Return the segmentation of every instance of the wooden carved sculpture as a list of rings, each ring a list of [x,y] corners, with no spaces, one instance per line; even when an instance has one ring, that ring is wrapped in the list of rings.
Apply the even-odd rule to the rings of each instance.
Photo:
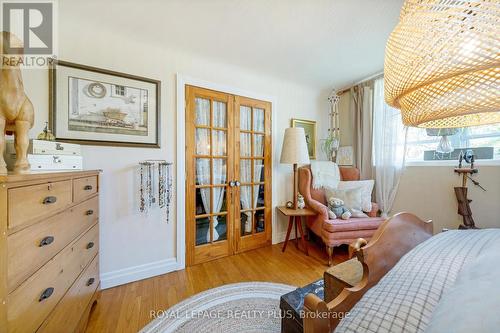
[[[17,158],[14,170],[17,173],[22,173],[30,170],[30,166],[27,157],[27,152],[29,144],[29,138],[28,134],[34,123],[34,109],[31,102],[25,93],[21,72],[19,66],[19,54],[8,54],[6,41],[9,40],[11,46],[22,47],[22,42],[12,34],[8,32],[1,32],[0,39],[0,48],[2,55],[2,61],[0,64],[0,156],[0,174],[6,174],[7,170],[3,155],[5,148],[5,134],[15,134],[15,146]]]
[[[475,158],[473,150],[468,150],[464,153],[462,150],[459,157],[459,163],[458,168],[454,168],[454,172],[462,176],[462,187],[455,187],[454,189],[458,204],[458,214],[462,216],[463,222],[459,227],[459,229],[477,229],[474,220],[472,216],[472,212],[470,206],[472,200],[468,199],[467,194],[468,190],[467,185],[467,180],[470,179],[472,183],[480,188],[484,191],[487,190],[481,186],[478,181],[474,180],[471,176],[478,173],[478,169],[474,167]],[[463,162],[470,165],[466,167],[462,167]]]

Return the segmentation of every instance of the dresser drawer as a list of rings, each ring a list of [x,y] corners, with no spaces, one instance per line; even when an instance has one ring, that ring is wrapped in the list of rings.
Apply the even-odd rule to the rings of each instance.
[[[64,209],[72,203],[72,185],[71,180],[61,181],[8,189],[8,227],[11,229],[26,224],[32,223],[51,214],[55,213]]]
[[[78,202],[98,192],[98,185],[97,176],[89,176],[91,177],[78,178],[73,180],[73,198],[74,202]]]
[[[96,224],[82,236],[66,247],[51,260],[25,281],[8,296],[8,308],[7,312],[8,328],[9,333],[14,332],[32,332],[36,331],[76,279],[91,260],[95,257],[98,252],[98,224]]]
[[[96,291],[99,284],[99,263],[97,255],[64,296],[37,332],[52,333],[59,333],[74,332],[93,295]]]
[[[15,288],[79,235],[90,227],[98,219],[99,213],[99,201],[98,197],[94,197],[50,218],[45,221],[32,225],[7,237],[8,251],[8,286],[9,292]]]

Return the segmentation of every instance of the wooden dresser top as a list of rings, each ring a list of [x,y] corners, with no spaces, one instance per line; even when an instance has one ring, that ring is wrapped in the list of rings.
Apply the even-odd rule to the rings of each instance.
[[[49,178],[68,177],[82,177],[94,175],[99,174],[103,170],[93,170],[71,171],[32,171],[28,173],[18,174],[10,173],[6,175],[0,175],[0,183],[10,183],[43,179]]]

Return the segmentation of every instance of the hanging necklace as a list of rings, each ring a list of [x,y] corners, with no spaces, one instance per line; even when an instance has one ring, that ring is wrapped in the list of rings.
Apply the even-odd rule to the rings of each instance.
[[[165,209],[166,221],[168,223],[170,219],[170,213],[173,193],[172,186],[173,182],[172,177],[172,163],[164,161],[144,161],[140,163],[140,212],[147,212],[148,209],[158,202],[158,208]],[[156,180],[155,169],[156,163],[158,163],[158,174]],[[158,195],[158,200],[156,200],[156,195]],[[158,187],[155,187],[156,182]]]
[[[140,165],[140,212],[145,212],[146,208],[145,189],[145,170],[144,165],[142,162]]]

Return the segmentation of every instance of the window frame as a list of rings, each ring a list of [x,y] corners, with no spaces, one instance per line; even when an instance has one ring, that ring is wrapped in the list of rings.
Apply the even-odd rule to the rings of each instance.
[[[407,155],[406,157],[406,166],[452,166],[458,165],[458,160],[409,160]],[[500,165],[500,154],[494,153],[493,159],[483,159],[477,160],[474,162],[478,165],[490,166],[496,166]],[[493,138],[497,137],[500,138],[500,133],[489,133],[487,134],[468,134],[466,138],[467,143],[471,141],[469,140],[488,138]],[[427,136],[421,140],[407,141],[406,143],[407,147],[412,144],[425,144],[432,143],[436,141],[436,139]],[[500,148],[496,147],[495,146],[495,150]],[[479,148],[478,146],[473,148]],[[466,144],[469,145],[469,143]]]

